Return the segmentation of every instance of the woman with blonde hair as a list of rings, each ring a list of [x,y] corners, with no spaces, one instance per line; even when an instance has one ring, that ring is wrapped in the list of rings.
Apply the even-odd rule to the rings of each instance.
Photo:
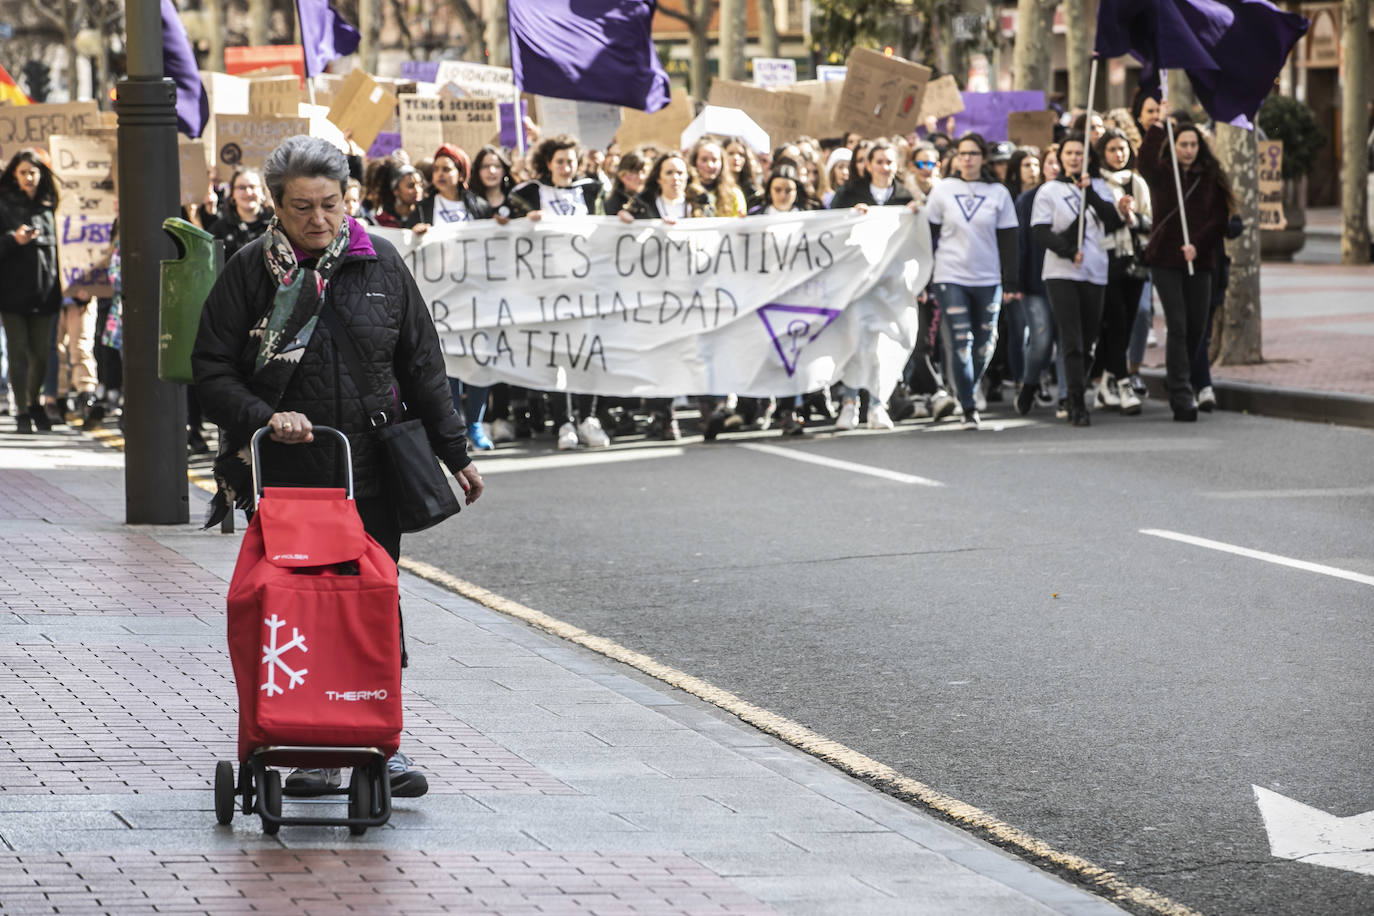
[[[718,140],[704,136],[694,144],[689,151],[687,161],[698,183],[710,194],[715,215],[725,217],[741,217],[747,214],[747,202],[744,194],[725,165],[723,148]]]

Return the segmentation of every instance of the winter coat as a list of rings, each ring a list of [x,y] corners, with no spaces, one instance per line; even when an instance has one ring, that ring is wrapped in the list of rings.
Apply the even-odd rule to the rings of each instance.
[[[461,189],[459,197],[471,220],[480,220],[493,218],[494,213],[493,209],[485,199],[476,195],[467,189]],[[430,195],[420,201],[417,209],[419,216],[417,223],[421,223],[433,225],[435,220],[436,195]]]
[[[1182,255],[1183,231],[1178,215],[1178,192],[1167,146],[1167,131],[1156,124],[1147,133],[1137,156],[1139,169],[1149,186],[1153,208],[1153,222],[1144,261],[1151,266],[1186,270],[1186,262]],[[1225,232],[1229,220],[1228,203],[1222,190],[1215,182],[1207,181],[1195,162],[1181,177],[1190,242],[1196,249],[1196,266],[1202,269],[1215,268],[1217,251],[1222,251]]]
[[[206,417],[226,429],[231,439],[244,442],[277,411],[300,411],[314,423],[332,426],[349,435],[357,498],[385,496],[384,450],[372,434],[359,383],[350,374],[324,320],[319,321],[278,405],[266,403],[249,387],[258,346],[249,330],[272,308],[276,285],[264,261],[262,238],[247,245],[228,263],[207,298],[192,356],[196,390]],[[391,243],[368,235],[353,221],[353,239],[328,288],[325,305],[352,334],[364,368],[368,369],[368,392],[381,395],[391,414],[399,401],[407,418],[421,418],[436,454],[453,473],[468,465],[465,429],[453,405],[436,328],[411,275]],[[276,486],[342,486],[342,467],[333,445],[322,435],[311,445],[280,445],[264,439],[262,457],[265,480]]]
[[[508,197],[507,205],[511,211],[511,216],[517,218],[526,216],[530,212],[541,209],[540,184],[550,186],[551,182],[530,180],[522,183],[513,188]],[[604,215],[603,187],[598,180],[582,177],[573,181],[569,188],[580,190],[584,197],[589,215]]]
[[[641,193],[630,200],[623,209],[631,214],[634,219],[663,219],[664,217],[657,207],[657,195],[652,199]],[[694,199],[688,198],[687,218],[713,217],[716,215],[710,194],[704,194]]]
[[[58,266],[56,228],[53,210],[19,191],[0,196],[0,312],[15,314],[55,314],[60,310],[62,301],[62,285]],[[20,245],[13,236],[14,229],[26,224],[39,229],[39,236],[26,245]]]
[[[857,182],[852,181],[839,188],[831,201],[829,209],[851,208],[860,203],[870,206],[878,205],[871,192],[871,182],[864,177]],[[884,206],[901,206],[911,203],[914,198],[904,185],[899,182],[893,182],[893,192]]]
[[[224,255],[226,263],[239,250],[265,233],[273,215],[271,210],[265,208],[259,211],[257,219],[250,221],[242,220],[231,204],[225,214],[211,224],[207,231],[215,238],[224,241]]]

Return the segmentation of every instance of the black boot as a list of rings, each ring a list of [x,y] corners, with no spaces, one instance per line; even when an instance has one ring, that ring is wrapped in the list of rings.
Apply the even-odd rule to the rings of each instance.
[[[29,405],[28,413],[32,420],[34,427],[40,432],[46,432],[51,430],[53,425],[44,407],[35,402]]]
[[[1038,392],[1038,385],[1034,384],[1023,384],[1019,388],[1015,403],[1015,409],[1017,413],[1024,416],[1028,414],[1036,402],[1036,396]]]
[[[31,416],[27,413],[21,413],[16,416],[16,432],[20,434],[33,434],[34,428]]]
[[[1070,421],[1074,427],[1087,427],[1091,426],[1090,414],[1086,405],[1085,392],[1079,391],[1070,393]]]

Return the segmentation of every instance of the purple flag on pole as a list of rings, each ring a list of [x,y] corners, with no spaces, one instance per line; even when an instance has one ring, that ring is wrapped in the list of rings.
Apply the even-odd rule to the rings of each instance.
[[[176,83],[176,111],[179,132],[193,138],[200,136],[209,117],[209,99],[200,79],[197,63],[186,31],[172,0],[162,0],[161,7],[163,34],[163,75]]]
[[[517,85],[524,91],[557,98],[610,103],[652,112],[669,105],[670,81],[660,63],[651,38],[651,23],[656,7],[656,0],[508,0],[513,68]]]
[[[296,0],[299,19],[306,77],[322,73],[330,61],[351,53],[357,48],[360,41],[360,33],[349,23],[325,0]]]
[[[1141,86],[1158,88],[1160,70],[1184,69],[1188,74],[1200,103],[1214,119],[1247,128],[1272,87],[1294,44],[1310,28],[1307,18],[1281,10],[1265,0],[1100,0],[1095,51],[1101,58],[1130,54],[1142,63]]]

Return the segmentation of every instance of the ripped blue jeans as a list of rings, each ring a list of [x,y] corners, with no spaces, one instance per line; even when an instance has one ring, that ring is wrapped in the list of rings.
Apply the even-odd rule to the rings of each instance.
[[[1001,299],[1001,286],[971,287],[945,283],[935,284],[936,295],[941,308],[941,334],[946,356],[947,372],[953,379],[958,399],[966,414],[975,410],[975,390],[995,350]]]

